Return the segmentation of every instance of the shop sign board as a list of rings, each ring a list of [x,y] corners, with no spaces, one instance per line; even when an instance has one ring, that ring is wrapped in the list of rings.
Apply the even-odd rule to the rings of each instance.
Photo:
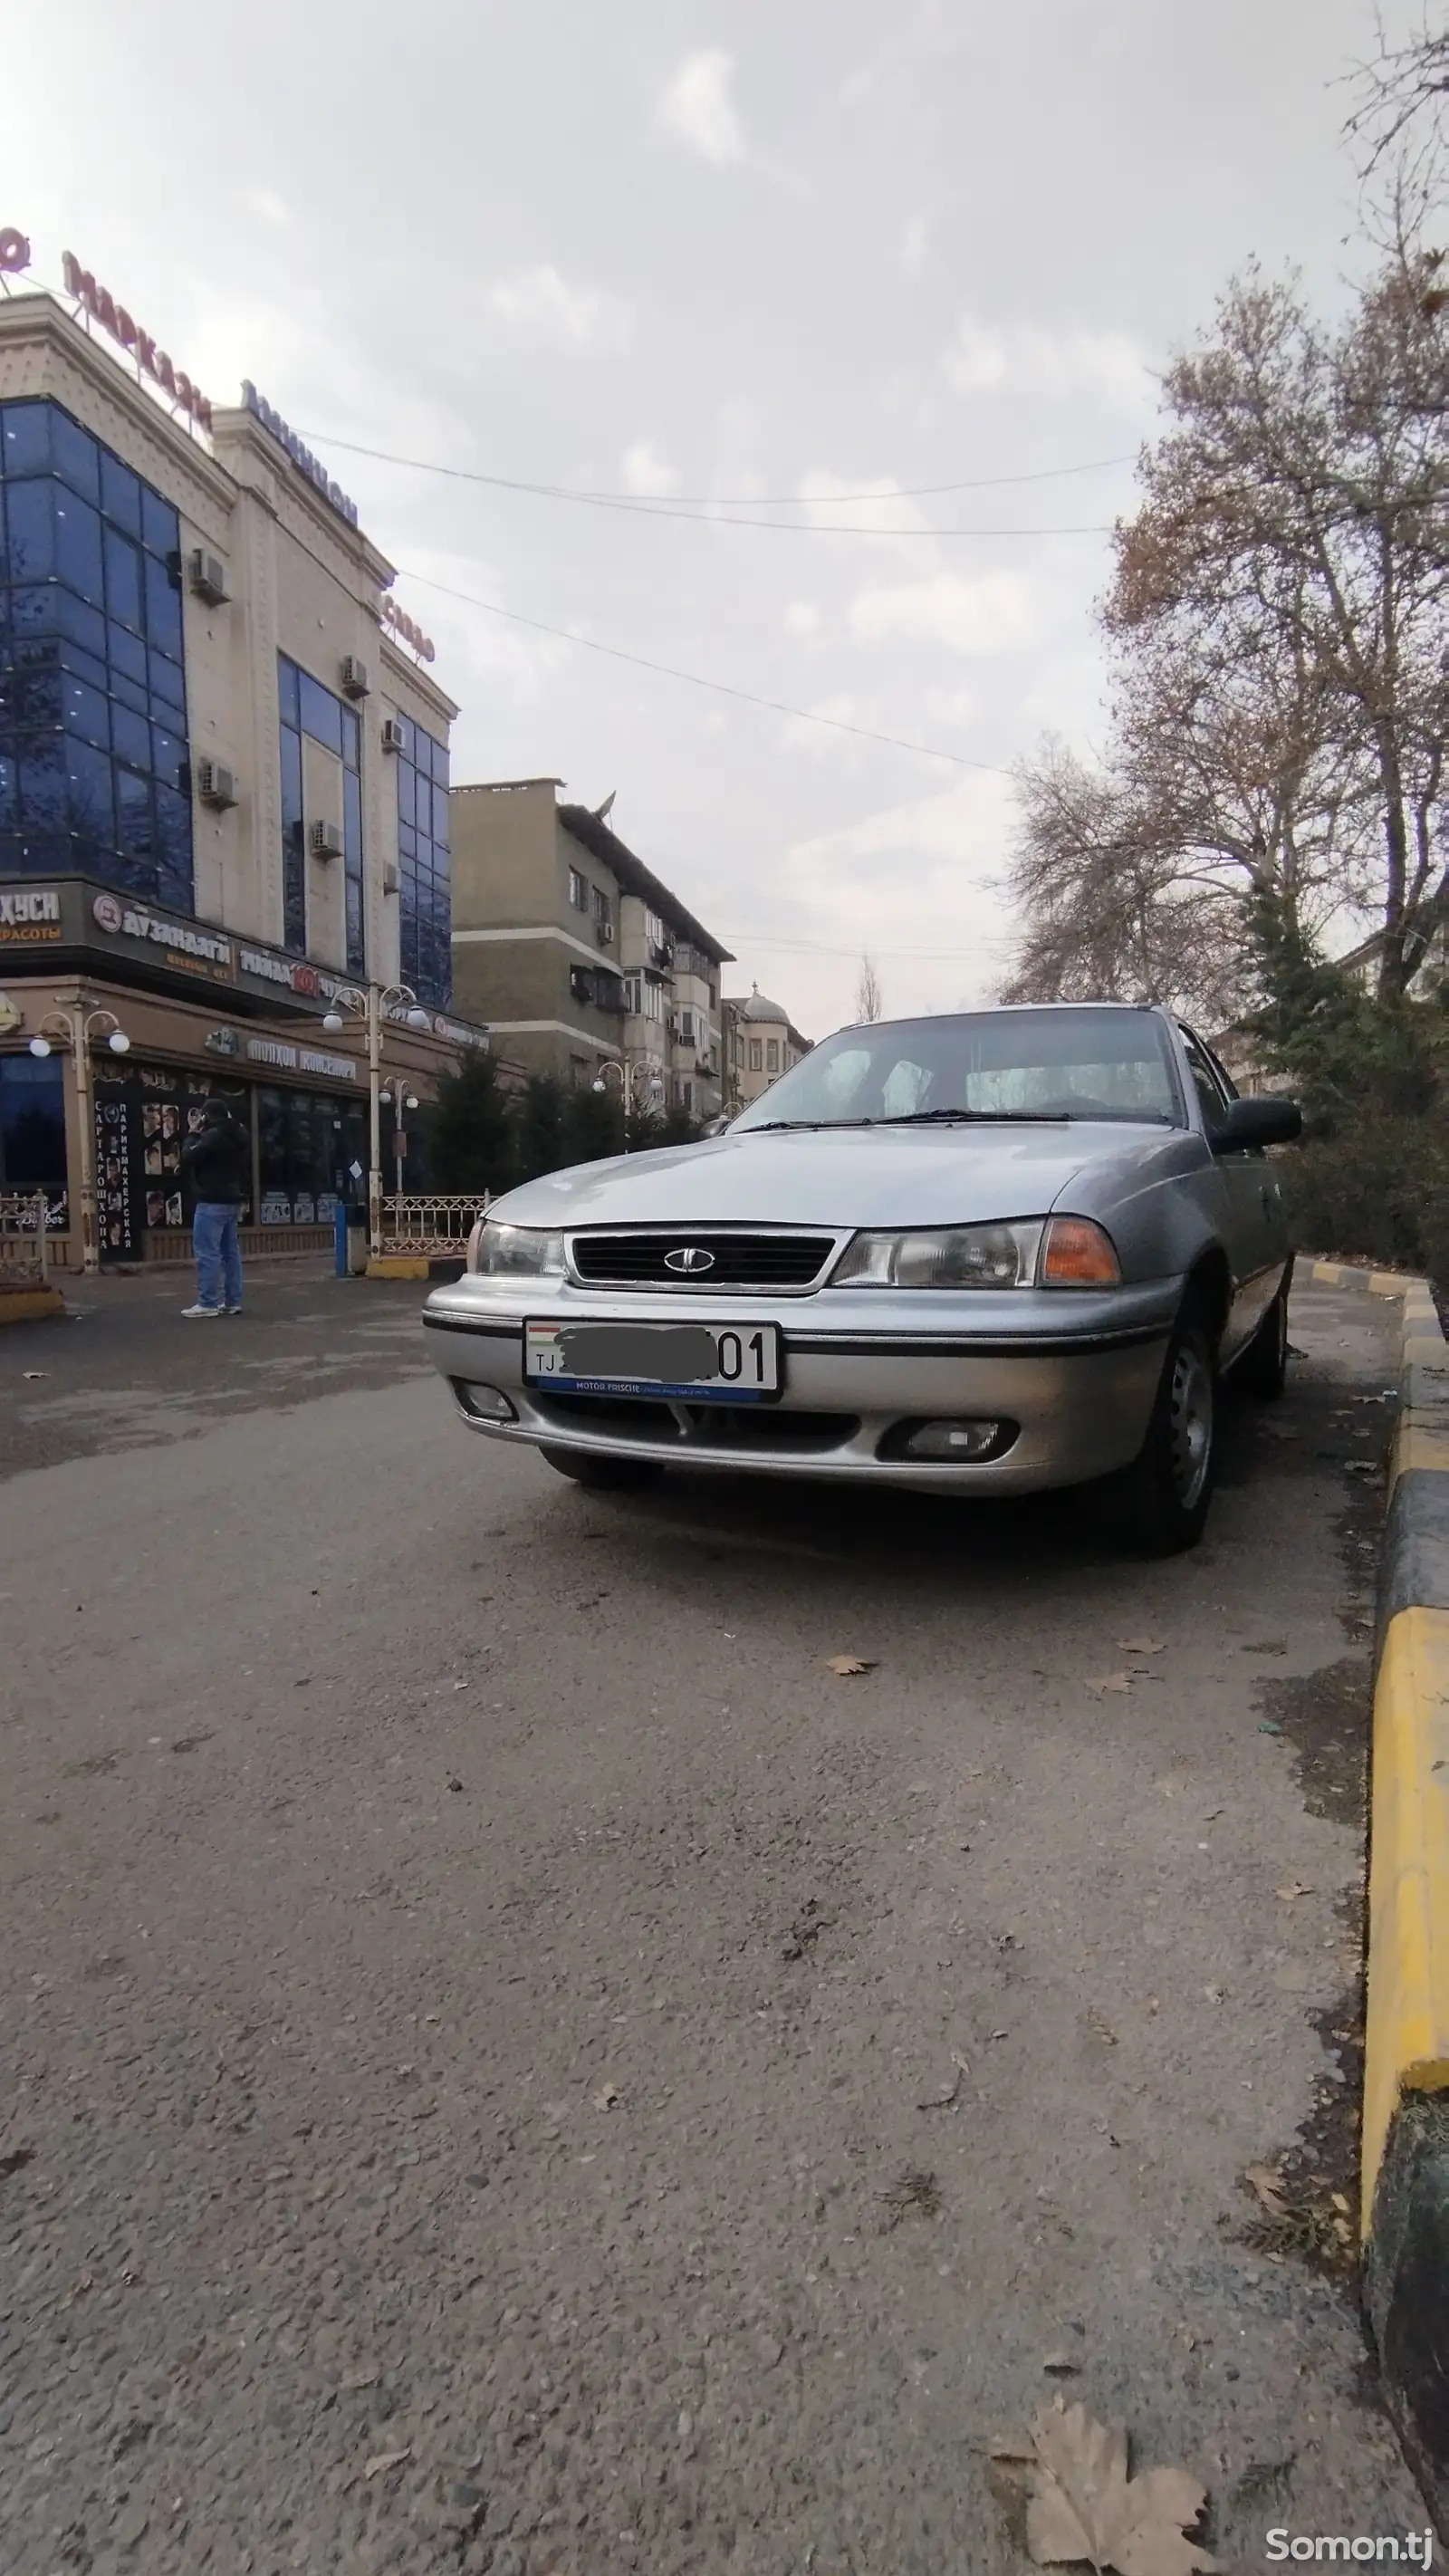
[[[313,1074],[336,1080],[359,1080],[361,1068],[355,1059],[270,1038],[255,1037],[246,1039],[244,1052],[249,1061],[279,1069]]]
[[[62,917],[59,888],[34,886],[0,887],[0,942],[10,945],[58,943],[62,936]]]
[[[364,997],[347,977],[258,942],[241,940],[211,924],[112,891],[80,878],[67,878],[48,885],[0,884],[0,944],[12,950],[60,948],[160,964],[184,977],[258,995],[272,1003],[285,995],[306,1006],[337,1001],[358,1008]]]

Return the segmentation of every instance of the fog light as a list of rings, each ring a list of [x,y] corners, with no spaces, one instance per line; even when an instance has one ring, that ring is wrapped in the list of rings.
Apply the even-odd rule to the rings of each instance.
[[[475,1382],[463,1382],[458,1391],[465,1408],[479,1418],[501,1422],[517,1420],[516,1409],[507,1394],[492,1385]]]
[[[1004,1424],[997,1420],[956,1420],[944,1419],[923,1422],[909,1433],[904,1444],[905,1455],[916,1457],[949,1460],[977,1460],[995,1453],[1003,1444]]]

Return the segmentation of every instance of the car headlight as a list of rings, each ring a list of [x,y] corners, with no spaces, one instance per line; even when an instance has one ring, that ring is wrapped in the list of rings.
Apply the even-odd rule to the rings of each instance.
[[[1011,1288],[1033,1284],[1043,1226],[1037,1221],[857,1235],[847,1248],[829,1284],[898,1288]]]
[[[563,1276],[564,1269],[562,1232],[498,1222],[489,1219],[476,1228],[471,1250],[471,1267],[475,1274],[500,1277]]]
[[[887,1288],[1004,1289],[1033,1286],[1074,1287],[1120,1285],[1121,1273],[1115,1250],[1104,1230],[1088,1219],[1069,1217],[983,1225],[857,1234],[847,1247],[829,1284]]]

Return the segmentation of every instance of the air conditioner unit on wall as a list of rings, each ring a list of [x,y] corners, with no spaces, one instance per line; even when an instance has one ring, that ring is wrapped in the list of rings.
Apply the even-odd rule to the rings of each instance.
[[[358,656],[346,655],[341,662],[340,676],[343,691],[349,698],[360,699],[370,693],[370,680],[366,662]]]
[[[381,748],[386,753],[401,753],[407,749],[405,725],[395,717],[385,717],[381,729]]]
[[[195,548],[189,557],[189,577],[192,591],[211,605],[223,604],[230,597],[226,569],[220,558],[203,548]]]
[[[204,758],[198,763],[197,778],[197,793],[200,801],[218,810],[225,810],[235,806],[238,800],[235,776],[232,770],[224,764]]]
[[[329,859],[340,855],[343,847],[341,832],[336,824],[329,821],[317,821],[312,824],[308,838],[308,844],[313,857]]]

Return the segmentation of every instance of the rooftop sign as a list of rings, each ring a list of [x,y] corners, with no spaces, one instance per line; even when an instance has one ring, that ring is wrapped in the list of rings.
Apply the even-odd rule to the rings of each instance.
[[[382,619],[402,641],[409,645],[423,662],[432,662],[436,657],[434,643],[397,604],[388,593],[383,593],[380,605]]]
[[[70,251],[61,254],[65,289],[104,330],[135,358],[138,368],[196,420],[201,427],[211,429],[212,404],[163,351],[158,351],[154,338],[135,323],[128,311],[116,303],[107,288],[99,287],[93,274],[83,268]]]
[[[336,483],[329,478],[325,468],[249,380],[242,384],[242,401],[269,433],[287,452],[298,469],[350,526],[357,527],[360,521],[357,506]]]
[[[31,245],[25,234],[15,227],[0,227],[0,273],[14,274],[22,272],[29,267],[31,258]]]

